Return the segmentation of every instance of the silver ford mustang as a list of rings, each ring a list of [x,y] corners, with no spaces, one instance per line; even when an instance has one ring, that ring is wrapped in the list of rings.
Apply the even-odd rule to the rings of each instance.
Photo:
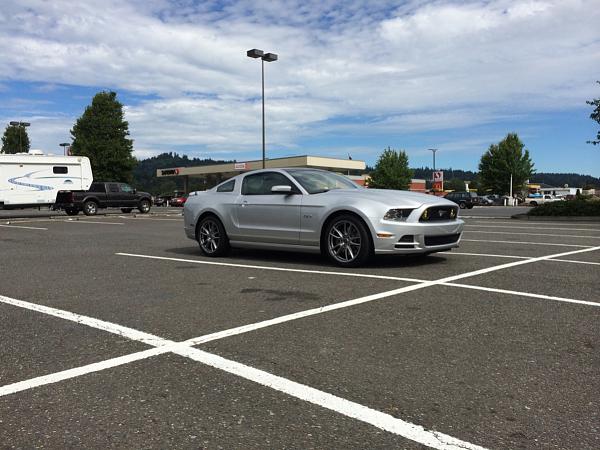
[[[287,169],[264,169],[241,174],[222,183],[210,190],[191,194],[184,206],[185,233],[188,237],[197,241],[204,255],[219,256],[226,254],[230,247],[261,248],[322,252],[338,265],[348,267],[358,266],[366,262],[372,254],[425,254],[447,250],[458,246],[464,224],[458,217],[458,205],[443,198],[405,191],[365,189],[343,176],[323,170],[291,168]]]

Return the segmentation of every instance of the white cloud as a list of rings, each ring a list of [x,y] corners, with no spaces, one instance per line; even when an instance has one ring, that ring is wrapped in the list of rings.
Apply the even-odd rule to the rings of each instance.
[[[283,148],[294,148],[300,138],[345,128],[328,121],[347,116],[364,116],[366,126],[407,131],[461,127],[501,120],[534,111],[577,107],[595,94],[593,80],[600,68],[600,13],[594,0],[491,1],[409,1],[398,6],[397,2],[341,1],[208,2],[153,0],[109,1],[23,0],[4,4],[0,16],[0,81],[17,80],[42,82],[49,89],[56,84],[103,87],[159,96],[127,107],[133,137],[144,153],[180,145],[197,145],[212,151],[244,151],[260,146],[260,63],[245,56],[246,49],[256,47],[281,54],[279,61],[266,65],[268,141]]]

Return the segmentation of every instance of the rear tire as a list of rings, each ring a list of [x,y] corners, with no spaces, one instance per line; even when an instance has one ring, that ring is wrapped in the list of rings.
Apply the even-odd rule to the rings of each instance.
[[[66,208],[65,211],[67,215],[72,216],[78,215],[79,211],[78,209],[70,208]]]
[[[209,215],[201,220],[197,227],[196,238],[203,254],[209,257],[216,257],[225,255],[230,250],[229,240],[223,225],[219,219],[213,215]]]
[[[368,261],[372,254],[372,246],[368,229],[361,220],[354,216],[349,214],[346,214],[335,217],[327,226],[323,238],[322,246],[329,259],[337,265],[343,267],[355,267],[363,265]]]
[[[466,203],[462,202],[460,203],[459,204],[459,208],[461,209],[465,209],[466,207]]]
[[[530,206],[536,207],[537,206],[537,202],[533,201],[531,203],[530,201]]]
[[[149,200],[145,199],[144,199],[140,201],[138,208],[140,212],[140,213],[145,214],[149,213],[149,212],[151,208],[151,204]]]
[[[97,214],[98,209],[98,205],[95,201],[89,200],[84,203],[83,207],[83,211],[86,216],[92,216]]]

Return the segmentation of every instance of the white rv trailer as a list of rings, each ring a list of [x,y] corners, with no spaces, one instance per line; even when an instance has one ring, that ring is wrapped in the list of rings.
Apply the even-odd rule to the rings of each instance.
[[[34,207],[54,204],[59,190],[88,190],[93,180],[93,176],[89,159],[81,156],[68,156],[46,155],[39,150],[32,150],[28,153],[6,154],[0,154],[0,209],[5,209]]]

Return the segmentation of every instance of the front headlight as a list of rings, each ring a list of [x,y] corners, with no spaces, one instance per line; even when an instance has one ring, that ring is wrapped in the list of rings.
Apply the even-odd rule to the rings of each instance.
[[[384,220],[403,221],[405,221],[409,216],[413,209],[390,209],[384,216]]]

